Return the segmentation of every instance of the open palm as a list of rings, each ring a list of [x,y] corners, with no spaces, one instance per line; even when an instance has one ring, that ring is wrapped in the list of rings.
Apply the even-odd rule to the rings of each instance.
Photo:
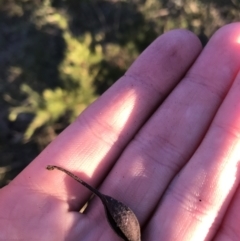
[[[239,185],[240,173],[240,77],[238,73],[240,68],[240,24],[236,23],[224,27],[217,31],[202,52],[198,38],[186,30],[173,30],[161,36],[151,44],[116,83],[88,108],[19,175],[7,186],[0,190],[0,240],[99,241],[121,240],[108,225],[101,202],[96,198],[91,199],[84,213],[79,213],[80,208],[90,199],[92,193],[60,171],[49,172],[45,169],[47,165],[58,165],[71,171],[102,192],[119,200],[129,206],[135,213],[142,226],[142,241],[191,241],[240,241],[240,189]]]

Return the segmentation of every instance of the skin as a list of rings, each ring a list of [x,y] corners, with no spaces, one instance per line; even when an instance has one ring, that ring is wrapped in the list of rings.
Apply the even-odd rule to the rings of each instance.
[[[145,50],[124,75],[107,91],[81,114],[78,119],[64,131],[21,173],[7,186],[0,190],[0,240],[67,240],[96,241],[120,240],[107,224],[102,205],[96,197],[90,203],[84,214],[78,212],[80,208],[90,197],[90,191],[58,170],[49,172],[45,168],[48,164],[61,166],[71,171],[102,192],[123,202],[133,210],[138,218],[142,228],[142,240],[187,241],[240,241],[240,189],[239,185],[240,173],[240,73],[240,23],[234,23],[223,27],[215,33],[203,51],[197,37],[185,30],[173,30],[159,37]]]

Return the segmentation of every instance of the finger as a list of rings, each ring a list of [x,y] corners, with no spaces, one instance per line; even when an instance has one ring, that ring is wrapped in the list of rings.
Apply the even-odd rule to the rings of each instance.
[[[223,241],[227,240],[238,241],[240,238],[240,232],[239,228],[240,218],[240,187],[239,183],[240,171],[239,164],[240,166],[239,159],[240,154],[238,150],[236,158],[238,158],[238,161],[236,165],[236,178],[235,185],[239,184],[238,185],[236,192],[234,187],[230,192],[231,195],[228,195],[231,197],[235,190],[235,193],[230,203],[223,221],[222,222],[214,239],[216,241]],[[239,103],[239,94],[240,78],[240,74],[238,74],[238,76],[234,85],[231,90],[231,94],[232,98],[234,98],[231,108],[234,108],[235,110],[234,125],[240,119],[238,111],[238,106],[235,105]],[[231,177],[233,176],[233,172],[227,177],[226,181]]]
[[[68,201],[73,209],[86,200],[89,195],[84,188],[68,179],[64,185],[65,176],[61,173],[54,172],[50,173],[45,170],[45,166],[49,164],[62,166],[73,171],[94,186],[99,183],[129,141],[156,107],[166,96],[169,92],[177,83],[189,67],[196,57],[200,50],[200,46],[199,42],[195,36],[187,31],[179,30],[172,31],[160,37],[147,49],[131,67],[123,77],[94,103],[82,113],[80,117],[71,125],[32,162],[13,183],[30,187],[52,195],[56,195],[59,199]]]
[[[234,197],[230,204],[230,207],[228,208],[226,216],[223,221],[219,229],[218,228],[218,232],[213,240],[216,241],[225,241],[229,240],[234,241],[238,241],[240,238],[240,231],[239,227],[240,219],[240,186],[238,186],[238,188],[235,193]],[[237,175],[239,178],[239,167],[238,170],[238,175]]]
[[[164,239],[165,241],[178,239],[183,240],[206,240],[211,240],[219,228],[219,226],[239,183],[240,175],[239,176],[240,140],[240,115],[239,111],[240,107],[240,74],[239,74],[219,109],[207,133],[199,147],[185,167],[184,167],[168,189],[160,205],[156,211],[147,228],[146,233],[147,240]],[[239,29],[239,25],[232,25],[238,28],[233,31],[235,36],[240,34]],[[155,223],[162,224],[158,230],[153,228]],[[238,52],[240,49],[240,45],[234,49]]]
[[[139,218],[140,222],[144,224],[151,214],[156,206],[162,194],[172,179],[191,156],[201,141],[215,114],[222,102],[233,81],[240,66],[240,57],[238,53],[240,48],[236,41],[239,34],[239,24],[229,26],[218,31],[201,54],[186,76],[168,97],[150,120],[146,123],[144,127],[126,149],[106,180],[101,188],[103,192],[111,195],[129,205],[135,212]],[[98,219],[101,217],[97,211],[98,205],[94,202],[90,207],[88,212],[91,217]],[[99,224],[99,230],[105,230],[105,223]],[[146,238],[146,240],[158,240],[157,235],[152,238]],[[162,218],[164,219],[168,210],[167,208]],[[151,226],[160,231],[161,227]],[[103,238],[108,239],[105,235]]]

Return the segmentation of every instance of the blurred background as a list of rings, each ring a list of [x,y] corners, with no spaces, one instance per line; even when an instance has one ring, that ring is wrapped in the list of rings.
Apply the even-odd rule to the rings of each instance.
[[[220,27],[228,23],[235,22],[240,19],[240,0],[0,0],[0,188],[8,183],[27,165],[67,126],[78,116],[81,111],[100,95],[120,77],[142,51],[159,35],[171,29],[178,28],[186,28],[198,35],[204,46],[213,33]]]

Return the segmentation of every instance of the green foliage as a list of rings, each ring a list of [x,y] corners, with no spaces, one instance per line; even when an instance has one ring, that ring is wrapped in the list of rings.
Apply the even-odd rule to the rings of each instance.
[[[70,112],[69,122],[73,121],[81,111],[95,99],[93,86],[93,82],[99,70],[95,68],[92,72],[90,67],[98,63],[102,60],[102,53],[101,46],[95,46],[95,51],[93,52],[89,50],[89,46],[92,42],[91,37],[88,33],[82,38],[78,39],[74,37],[66,30],[64,34],[64,38],[66,43],[65,57],[59,67],[59,76],[62,81],[64,87],[58,87],[52,90],[47,88],[40,94],[32,89],[29,85],[23,84],[22,83],[21,90],[27,97],[27,98],[22,105],[11,109],[9,117],[13,122],[19,113],[28,112],[33,113],[35,116],[33,120],[25,131],[25,141],[30,139],[37,128],[48,125],[53,125],[61,117]]]

